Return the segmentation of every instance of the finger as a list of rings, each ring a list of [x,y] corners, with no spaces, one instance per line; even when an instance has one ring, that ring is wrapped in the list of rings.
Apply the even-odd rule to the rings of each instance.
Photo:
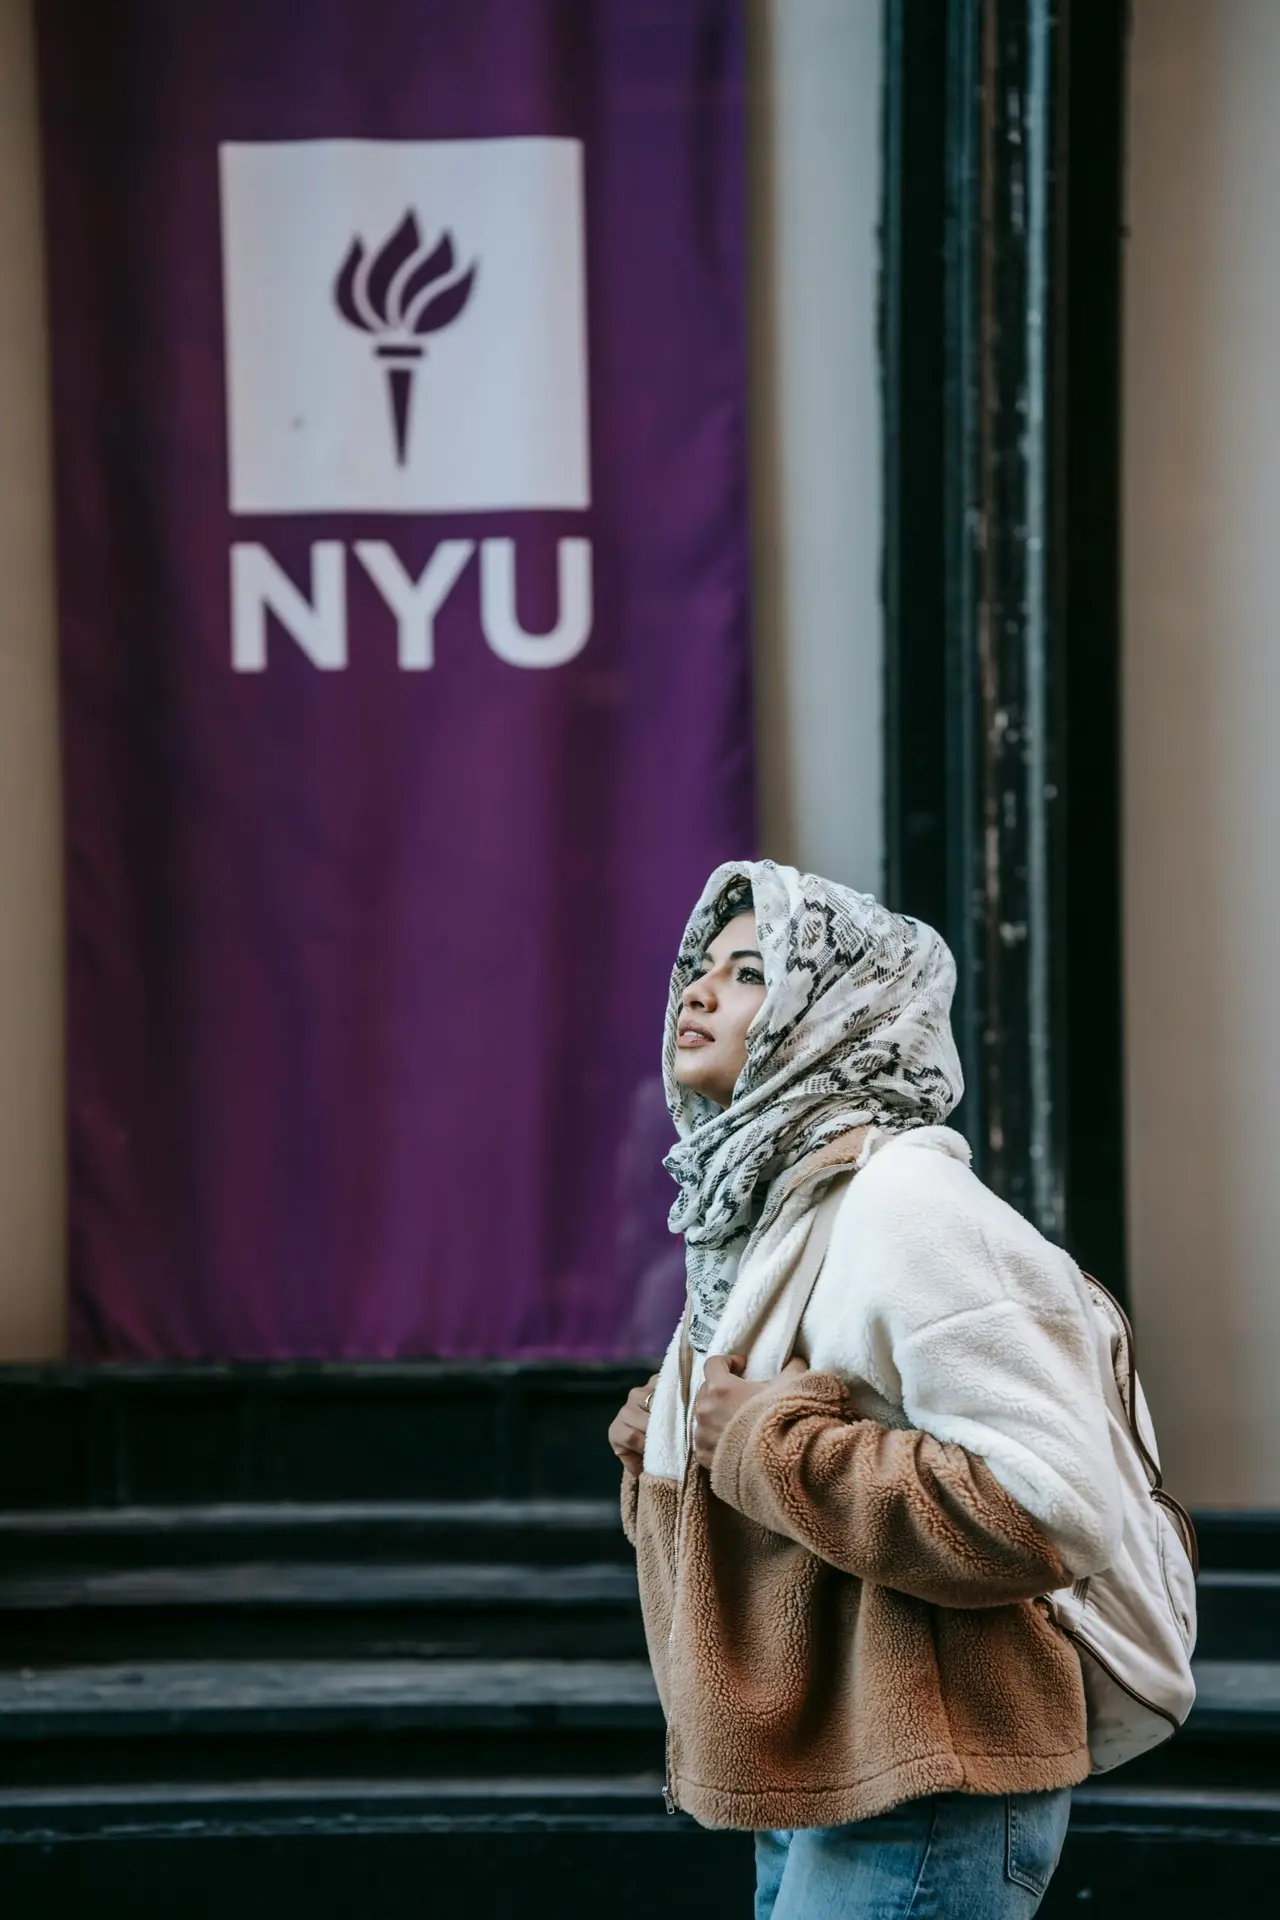
[[[731,1375],[741,1377],[745,1372],[747,1361],[744,1355],[732,1354],[725,1357],[725,1363]]]
[[[645,1428],[627,1417],[619,1416],[611,1425],[608,1435],[609,1444],[620,1457],[624,1451],[642,1449],[645,1443]]]
[[[808,1372],[807,1362],[799,1356],[794,1356],[786,1365],[782,1371],[783,1376]]]
[[[746,1362],[743,1356],[733,1354],[727,1355],[713,1354],[708,1356],[704,1371],[704,1380],[713,1386],[722,1384],[726,1380],[733,1377],[745,1367]]]

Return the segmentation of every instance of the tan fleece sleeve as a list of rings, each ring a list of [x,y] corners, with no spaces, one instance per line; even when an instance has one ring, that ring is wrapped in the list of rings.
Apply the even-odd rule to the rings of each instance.
[[[627,1539],[633,1547],[637,1544],[637,1517],[639,1482],[638,1477],[623,1469],[620,1496],[622,1526]]]
[[[1002,1605],[1051,1591],[1070,1579],[1062,1561],[1040,1528],[1006,1492],[979,1458],[917,1430],[897,1430],[851,1416],[840,1380],[818,1372],[746,1401],[720,1436],[710,1473],[714,1495],[766,1528],[798,1542],[826,1562],[870,1582],[903,1592],[937,1605],[964,1608]]]

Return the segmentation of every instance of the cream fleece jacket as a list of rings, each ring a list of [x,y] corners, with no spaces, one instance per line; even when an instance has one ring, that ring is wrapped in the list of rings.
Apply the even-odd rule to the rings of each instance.
[[[836,1142],[797,1169],[776,1222],[747,1251],[717,1332],[717,1349],[746,1353],[750,1378],[772,1379],[784,1361],[795,1308],[789,1291],[825,1180],[856,1163],[796,1345],[812,1368],[745,1402],[722,1433],[710,1472],[688,1464],[688,1408],[702,1376],[699,1360],[684,1392],[678,1335],[665,1359],[653,1400],[642,1477],[623,1481],[623,1522],[636,1547],[645,1632],[667,1720],[668,1786],[673,1799],[707,1825],[782,1828],[863,1820],[918,1794],[1040,1792],[1084,1779],[1090,1768],[1082,1674],[1077,1653],[1040,1598],[1113,1558],[1120,1499],[1083,1285],[1073,1264],[974,1179],[963,1140],[945,1128]]]
[[[960,1447],[983,1462],[1004,1491],[1039,1524],[1074,1579],[1110,1565],[1119,1545],[1120,1497],[1085,1286],[1072,1260],[975,1178],[966,1142],[950,1128],[927,1128],[871,1138],[837,1213],[826,1261],[800,1327],[797,1348],[813,1370],[841,1381],[848,1410],[885,1428],[912,1429]],[[786,1286],[800,1257],[813,1213],[790,1207],[746,1255],[717,1332],[716,1351],[747,1353],[749,1377],[766,1378],[778,1372]],[[701,1382],[702,1358],[695,1355],[687,1399],[681,1389],[678,1334],[665,1358],[653,1400],[645,1457],[646,1473],[679,1479],[686,1469],[688,1408]]]

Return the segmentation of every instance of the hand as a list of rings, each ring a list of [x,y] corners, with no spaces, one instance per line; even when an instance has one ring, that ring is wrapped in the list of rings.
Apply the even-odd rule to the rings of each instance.
[[[649,1420],[649,1404],[659,1376],[655,1373],[643,1387],[633,1388],[608,1431],[609,1444],[629,1474],[638,1477],[642,1469],[645,1437]]]
[[[702,1384],[694,1404],[693,1433],[693,1449],[695,1461],[710,1469],[717,1444],[727,1425],[744,1402],[775,1385],[775,1381],[748,1381],[741,1377],[747,1361],[740,1355],[710,1355],[707,1360]],[[797,1357],[788,1362],[778,1379],[807,1371],[806,1363]]]

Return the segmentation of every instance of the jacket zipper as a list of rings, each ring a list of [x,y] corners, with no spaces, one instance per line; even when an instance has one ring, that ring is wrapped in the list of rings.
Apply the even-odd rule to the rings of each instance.
[[[677,1505],[675,1539],[675,1561],[672,1584],[672,1612],[667,1641],[668,1655],[674,1637],[679,1590],[684,1507],[689,1479],[693,1468],[693,1453],[691,1423],[691,1402],[687,1394],[684,1415],[686,1427],[686,1458]],[[672,1721],[668,1716],[664,1746],[664,1779],[662,1797],[665,1810],[670,1817],[680,1810],[672,1783]]]

